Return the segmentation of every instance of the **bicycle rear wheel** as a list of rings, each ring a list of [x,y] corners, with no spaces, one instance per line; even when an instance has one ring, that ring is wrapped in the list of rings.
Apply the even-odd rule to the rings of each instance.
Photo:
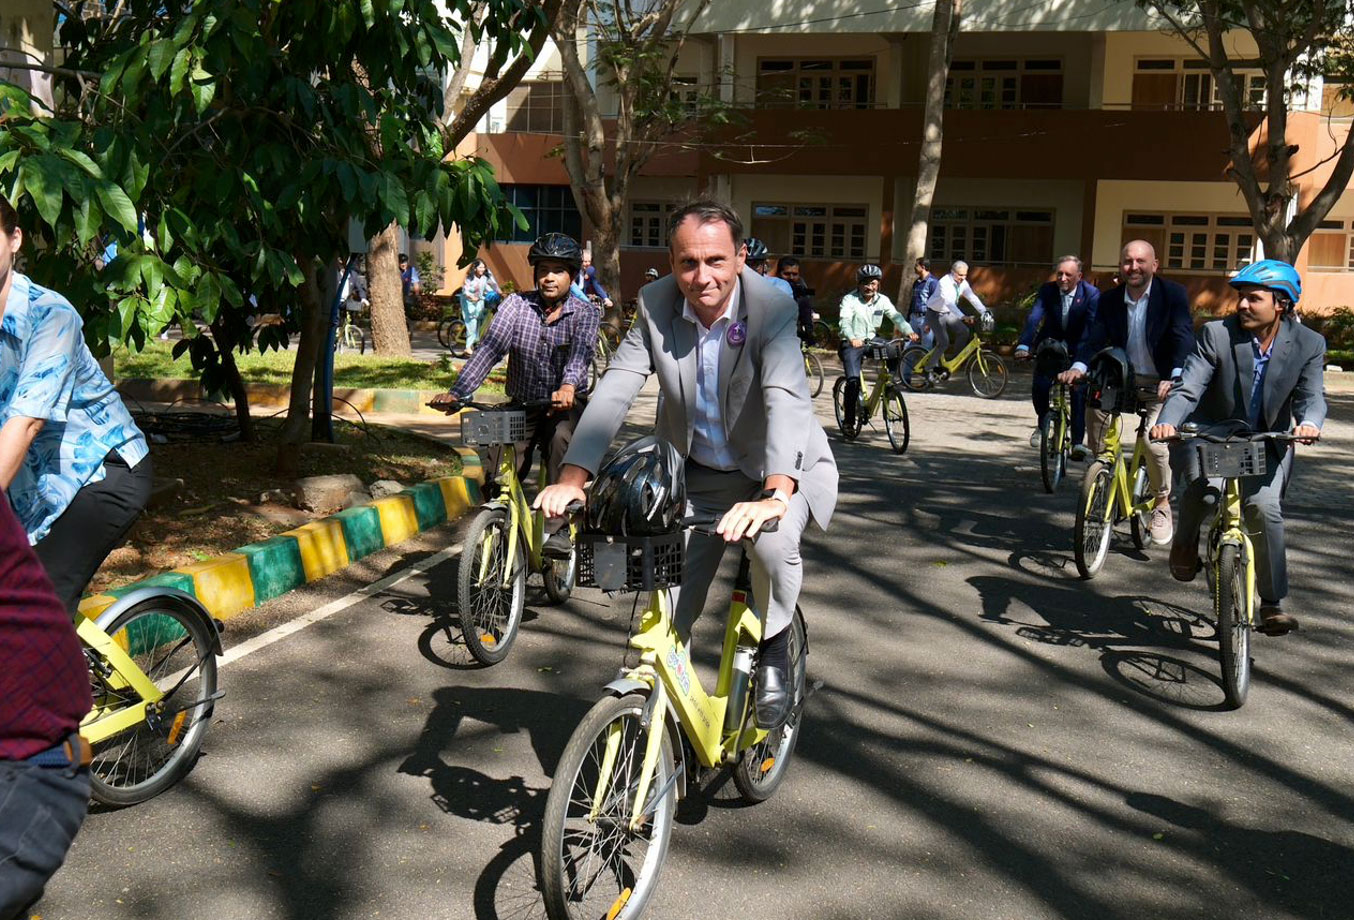
[[[646,699],[640,693],[619,697],[605,697],[592,707],[574,732],[562,756],[546,802],[542,831],[541,884],[547,915],[553,920],[593,920],[604,917],[614,920],[632,920],[641,916],[655,889],[669,843],[675,809],[676,789],[668,783],[673,771],[672,740],[660,713],[649,730],[663,731],[662,747],[647,795],[646,818],[636,830],[629,827],[641,774],[647,731],[640,725]]]
[[[1056,492],[1065,474],[1068,455],[1064,449],[1065,431],[1063,420],[1057,410],[1051,410],[1046,415],[1040,431],[1040,450],[1041,472],[1044,489],[1049,494]]]
[[[931,382],[924,369],[923,359],[930,351],[921,345],[913,344],[903,348],[900,365],[904,385],[909,389],[915,392],[921,392],[931,387]]]
[[[1145,551],[1153,545],[1149,531],[1152,510],[1134,511],[1130,516],[1132,543],[1140,551]],[[1152,495],[1149,478],[1145,464],[1138,466],[1133,474],[1131,501],[1134,508],[1145,506]]]
[[[839,341],[837,333],[826,321],[820,319],[813,322],[813,340],[816,347],[830,350],[835,349]]]
[[[977,396],[990,399],[999,396],[1006,388],[1008,377],[1008,370],[1003,360],[997,355],[984,349],[979,349],[969,363],[967,372],[970,385]]]
[[[509,519],[503,508],[490,508],[481,512],[471,525],[464,542],[459,564],[457,586],[459,616],[467,648],[475,659],[485,665],[495,664],[506,657],[517,634],[524,608],[526,572],[524,548],[519,539],[513,559],[508,558]]]
[[[762,741],[744,750],[733,771],[734,784],[749,803],[759,803],[770,797],[784,780],[797,740],[807,691],[806,663],[808,652],[806,627],[801,610],[797,606],[791,626],[790,647],[790,679],[793,695],[790,712],[783,726],[769,732]]]
[[[907,407],[901,392],[894,391],[885,394],[882,409],[888,438],[895,453],[901,454],[906,452],[910,438],[910,424]]]
[[[106,806],[126,806],[146,801],[175,784],[195,763],[211,717],[217,685],[214,625],[196,610],[171,597],[146,599],[116,618],[106,630],[156,686],[168,695],[148,710],[146,720],[94,746],[90,770],[92,799]],[[114,672],[109,674],[104,660],[89,648],[84,649],[91,664],[92,714],[97,719],[138,704],[141,698]]]
[[[1103,566],[1112,537],[1112,507],[1113,477],[1111,468],[1101,461],[1090,464],[1083,481],[1075,522],[1075,564],[1083,580],[1093,578]]]
[[[855,440],[859,435],[861,426],[860,413],[856,412],[856,418],[847,419],[844,403],[845,377],[838,377],[834,384],[833,391],[833,399],[834,411],[840,432],[844,440],[851,441]],[[865,394],[861,393],[858,397],[858,403],[863,400]]]
[[[1235,544],[1224,544],[1218,554],[1214,585],[1215,619],[1218,636],[1222,683],[1227,707],[1233,709],[1241,707],[1247,697],[1250,678],[1250,626],[1247,613],[1247,606],[1250,599],[1246,576],[1247,568]]]
[[[438,334],[439,343],[445,348],[452,351],[460,351],[465,348],[467,333],[465,323],[460,319],[446,319],[439,325]]]
[[[805,366],[811,398],[816,398],[821,392],[824,385],[824,373],[821,360],[815,353],[805,350],[804,355]]]

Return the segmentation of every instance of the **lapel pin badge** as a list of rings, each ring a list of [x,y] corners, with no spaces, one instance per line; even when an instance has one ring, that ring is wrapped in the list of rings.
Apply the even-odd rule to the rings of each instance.
[[[747,335],[746,325],[740,321],[730,325],[727,334],[727,340],[729,344],[736,347],[741,346],[745,343]]]

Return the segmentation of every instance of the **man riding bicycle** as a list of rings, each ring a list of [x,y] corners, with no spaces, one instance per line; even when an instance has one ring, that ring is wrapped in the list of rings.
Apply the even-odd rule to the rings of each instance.
[[[769,275],[769,252],[764,242],[757,238],[746,238],[745,243],[747,254],[746,264],[760,275],[777,289],[793,298],[794,294],[792,287],[788,281],[780,277]]]
[[[513,401],[526,402],[550,399],[552,407],[527,410],[529,440],[517,445],[520,478],[526,479],[533,451],[545,447],[548,480],[555,483],[586,399],[587,371],[596,346],[600,315],[595,308],[571,294],[571,281],[578,272],[584,256],[578,243],[566,235],[553,232],[537,239],[527,254],[537,289],[509,296],[502,303],[474,356],[465,364],[450,392],[436,396],[429,404],[451,414],[472,395],[505,354],[509,359],[505,391]],[[544,548],[546,555],[567,558],[573,551],[566,534],[559,533],[559,522],[555,522]]]
[[[905,329],[911,342],[920,338],[887,296],[878,292],[884,274],[877,264],[864,264],[857,271],[857,290],[844,295],[841,302],[839,327],[841,339],[839,354],[842,360],[846,379],[843,402],[846,418],[855,418],[861,387],[862,362],[867,345],[876,335],[885,318],[892,320],[895,338],[900,337]],[[897,357],[891,362],[891,371],[897,381],[902,379]]]
[[[1016,359],[1030,358],[1042,343],[1049,340],[1064,342],[1069,354],[1075,353],[1088,321],[1095,315],[1100,295],[1099,290],[1084,280],[1081,259],[1074,255],[1066,255],[1055,266],[1055,280],[1041,285],[1015,352]],[[1076,387],[1071,394],[1071,434],[1074,459],[1084,460],[1090,452],[1082,443],[1085,426],[1085,390]],[[1032,387],[1032,398],[1037,418],[1037,424],[1030,440],[1031,446],[1038,447],[1045,418],[1048,412],[1053,379],[1036,372]]]
[[[962,261],[954,261],[950,272],[940,279],[926,303],[926,323],[934,337],[936,348],[925,370],[929,373],[935,370],[953,340],[957,349],[962,350],[967,343],[974,317],[965,316],[959,304],[960,299],[967,299],[977,310],[980,315],[988,314],[988,309],[967,281],[969,265]]]
[[[1187,419],[1204,427],[1232,421],[1252,431],[1288,430],[1296,419],[1295,435],[1302,444],[1314,444],[1320,437],[1327,410],[1323,389],[1324,337],[1296,321],[1294,311],[1301,294],[1301,279],[1291,264],[1266,259],[1243,268],[1228,283],[1240,293],[1236,315],[1203,325],[1193,352],[1185,362],[1180,382],[1172,389],[1150,434],[1153,439],[1170,439]],[[1262,633],[1277,636],[1298,628],[1298,620],[1280,607],[1288,591],[1282,503],[1294,461],[1294,447],[1270,441],[1265,476],[1242,479],[1242,509],[1247,528],[1259,537],[1254,542]],[[1191,581],[1199,568],[1199,532],[1211,499],[1217,499],[1199,468],[1197,455],[1189,451],[1181,475],[1187,483],[1180,501],[1180,520],[1170,554],[1170,569],[1176,580]]]

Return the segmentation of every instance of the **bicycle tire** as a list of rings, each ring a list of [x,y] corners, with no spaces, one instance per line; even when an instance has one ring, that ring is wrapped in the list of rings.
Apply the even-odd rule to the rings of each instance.
[[[1240,708],[1246,700],[1250,679],[1250,626],[1246,611],[1248,597],[1246,573],[1247,567],[1236,544],[1229,543],[1222,546],[1217,558],[1217,569],[1214,580],[1214,602],[1216,627],[1218,636],[1222,683],[1226,705],[1230,709]]]
[[[753,804],[763,802],[775,793],[785,778],[800,732],[800,723],[807,694],[806,666],[808,651],[806,624],[800,609],[797,605],[791,626],[790,651],[790,679],[794,694],[789,715],[783,725],[767,734],[766,738],[744,750],[733,770],[733,778],[736,786],[746,801]]]
[[[838,332],[824,320],[820,319],[814,321],[812,329],[813,342],[816,347],[828,350],[834,350],[839,344]]]
[[[464,321],[460,319],[450,319],[444,321],[443,325],[439,327],[438,337],[444,348],[454,352],[464,350],[467,339],[467,331]]]
[[[846,381],[846,377],[838,377],[834,383],[833,392],[833,402],[834,412],[840,432],[844,440],[853,441],[859,436],[861,425],[858,411],[856,419],[850,420],[845,419],[844,398],[844,392]],[[864,393],[858,394],[858,400],[863,401]]]
[[[467,649],[475,659],[486,666],[498,663],[507,656],[519,629],[525,602],[526,567],[524,549],[519,539],[514,560],[507,559],[509,517],[503,508],[489,508],[480,512],[467,532],[459,562],[457,585],[458,612]],[[478,576],[487,552],[489,556],[483,581]]]
[[[663,794],[653,807],[652,817],[635,832],[628,827],[644,751],[645,733],[641,725],[646,696],[634,693],[621,697],[604,697],[590,709],[573,733],[556,770],[546,803],[542,829],[540,885],[548,917],[555,920],[607,917],[617,920],[635,920],[642,915],[657,885],[670,840],[675,810],[676,788],[667,784],[673,770],[672,740],[662,717],[655,718],[652,728],[663,731],[662,746],[649,794]],[[614,730],[619,736],[606,795],[595,820],[589,816],[598,786],[608,737]],[[579,857],[595,856],[599,849],[605,850],[597,865],[613,871],[577,871]],[[605,890],[593,893],[594,886],[607,880]],[[588,881],[588,888],[579,891],[579,881]],[[643,852],[630,854],[632,846]]]
[[[1145,552],[1153,545],[1149,531],[1151,510],[1144,512],[1134,512],[1130,514],[1130,527],[1132,540],[1136,549]],[[1150,482],[1145,464],[1136,468],[1131,483],[1132,492],[1130,499],[1134,507],[1146,503],[1151,494]]]
[[[615,327],[607,323],[603,323],[600,327],[600,334],[605,337],[608,348],[610,352],[614,352],[619,346],[623,337],[621,332]]]
[[[886,432],[891,446],[895,453],[902,454],[906,452],[910,439],[910,422],[906,404],[901,391],[891,391],[884,396],[882,409]]]
[[[365,333],[359,328],[354,327],[354,332],[357,343],[357,348],[359,355],[364,355],[367,347],[367,339]]]
[[[567,602],[571,595],[576,582],[577,566],[577,550],[576,545],[568,560],[556,559],[547,559],[543,568],[542,577],[545,593],[552,603],[558,605]],[[571,525],[569,529],[572,543],[577,528]]]
[[[142,803],[172,787],[193,767],[202,746],[214,706],[212,699],[217,687],[214,626],[202,613],[173,598],[148,598],[117,617],[106,630],[130,654],[137,665],[162,691],[177,687],[146,720],[94,746],[90,772],[92,799],[105,806],[120,807]],[[111,713],[139,702],[141,698],[124,685],[115,688],[101,675],[102,667],[90,668],[95,712]],[[84,649],[91,663],[105,664],[93,650]],[[196,705],[172,713],[174,706],[197,701]]]
[[[930,351],[922,345],[912,344],[905,347],[902,353],[900,363],[900,371],[903,377],[903,383],[908,389],[918,393],[924,391],[932,385],[931,381],[924,370],[918,370],[923,366],[922,361]]]
[[[824,372],[821,360],[815,353],[805,350],[804,355],[806,373],[811,398],[816,398],[822,391],[825,381]]]
[[[975,394],[981,398],[990,399],[1000,396],[1007,386],[1009,373],[1004,360],[994,353],[980,348],[969,363],[967,372],[969,383]]]
[[[1051,494],[1056,492],[1065,474],[1068,456],[1064,449],[1065,433],[1061,418],[1056,411],[1048,411],[1040,430],[1040,457],[1042,482],[1045,492]]]
[[[1091,464],[1084,477],[1076,515],[1074,553],[1077,570],[1083,579],[1093,579],[1103,566],[1112,537],[1112,516],[1113,480],[1112,471],[1105,463],[1097,461]]]

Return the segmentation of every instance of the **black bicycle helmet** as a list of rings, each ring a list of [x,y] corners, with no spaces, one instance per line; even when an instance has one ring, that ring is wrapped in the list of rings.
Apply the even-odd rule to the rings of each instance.
[[[1105,412],[1126,413],[1136,411],[1137,406],[1134,384],[1134,373],[1125,349],[1112,347],[1102,350],[1093,357],[1088,367],[1088,404]]]
[[[746,254],[746,261],[751,263],[764,262],[768,260],[769,256],[769,252],[765,244],[759,238],[745,238]]]
[[[1035,368],[1036,374],[1046,377],[1053,377],[1069,369],[1072,361],[1066,342],[1057,339],[1049,338],[1043,340],[1036,349],[1035,358]]]
[[[652,435],[640,438],[624,446],[602,465],[591,485],[587,504],[586,523],[589,531],[614,536],[644,536],[674,532],[685,511],[686,501],[683,458],[673,445]]]
[[[861,284],[866,283],[872,280],[882,280],[883,276],[883,272],[879,265],[873,264],[864,264],[857,270],[857,282]]]
[[[553,260],[562,262],[568,265],[572,274],[576,274],[581,266],[583,254],[579,243],[564,233],[549,233],[538,238],[532,245],[528,254],[528,262],[534,268],[538,262],[545,260]]]

